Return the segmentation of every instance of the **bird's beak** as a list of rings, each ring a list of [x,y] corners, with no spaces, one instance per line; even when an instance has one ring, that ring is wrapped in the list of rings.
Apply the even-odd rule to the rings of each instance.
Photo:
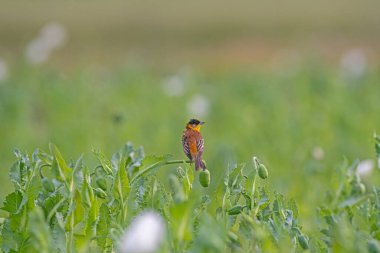
[[[201,122],[198,124],[202,125],[206,123],[207,122]]]

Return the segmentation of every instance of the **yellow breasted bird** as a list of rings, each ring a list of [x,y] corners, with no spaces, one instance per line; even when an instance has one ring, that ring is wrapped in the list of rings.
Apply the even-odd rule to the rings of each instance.
[[[182,136],[182,143],[184,152],[190,160],[191,161],[195,161],[195,169],[198,170],[202,169],[204,170],[207,168],[202,160],[202,156],[204,149],[204,140],[200,132],[201,125],[202,125],[206,122],[202,122],[196,119],[190,119],[190,120],[187,124]]]

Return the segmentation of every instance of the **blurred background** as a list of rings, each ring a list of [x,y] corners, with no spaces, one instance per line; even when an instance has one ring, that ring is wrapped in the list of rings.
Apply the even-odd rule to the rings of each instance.
[[[0,194],[1,201],[11,188],[7,173],[15,159],[13,152],[15,148],[30,152],[37,148],[47,150],[49,141],[55,143],[61,150],[65,158],[75,160],[84,152],[86,163],[97,163],[91,154],[91,148],[101,149],[109,156],[128,141],[144,146],[146,154],[172,154],[175,159],[184,158],[180,141],[183,128],[188,119],[194,117],[207,122],[203,129],[206,145],[204,157],[213,176],[214,185],[221,179],[227,166],[236,163],[250,162],[253,155],[259,156],[269,169],[270,177],[268,187],[296,199],[302,210],[302,217],[310,217],[323,199],[326,188],[334,183],[334,172],[346,157],[350,162],[357,158],[365,160],[368,173],[377,173],[372,137],[375,130],[379,131],[380,67],[380,2],[376,0],[317,1],[293,0],[284,2],[271,0],[263,2],[238,0],[233,2],[209,1],[133,1],[129,2],[77,1],[50,2],[40,1],[0,1],[0,165],[2,190]],[[375,183],[368,178],[367,184]]]

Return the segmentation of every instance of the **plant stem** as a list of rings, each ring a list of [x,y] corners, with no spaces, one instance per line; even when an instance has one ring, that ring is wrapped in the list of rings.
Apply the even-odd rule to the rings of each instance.
[[[166,161],[163,165],[176,164],[187,163],[191,163],[194,161],[186,160],[188,161],[182,160],[168,160],[170,161]]]
[[[142,171],[139,171],[130,181],[131,186],[135,180],[141,176],[143,174],[157,167],[158,166],[163,166],[173,164],[179,164],[188,163],[192,163],[192,161],[178,160],[171,160],[167,161],[162,162],[162,161],[153,164],[149,166]]]
[[[259,163],[257,157],[255,156],[254,155],[253,160],[254,173],[254,177],[252,185],[251,194],[251,209],[253,208],[254,204],[254,196],[256,188],[256,181],[258,170]]]

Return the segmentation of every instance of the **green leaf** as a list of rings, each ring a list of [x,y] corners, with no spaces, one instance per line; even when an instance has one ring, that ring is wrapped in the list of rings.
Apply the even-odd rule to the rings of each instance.
[[[228,214],[231,215],[235,215],[240,214],[243,210],[244,206],[238,205],[237,205],[233,207],[228,210],[227,211]]]
[[[91,208],[88,210],[87,215],[86,234],[86,238],[90,241],[92,237],[96,236],[96,223],[98,218],[99,210],[99,204],[97,199],[95,198],[93,202],[92,203]]]
[[[246,203],[246,207],[250,210],[251,210],[252,202],[251,197],[247,194],[244,192],[242,193],[245,199]]]
[[[39,208],[38,208],[33,209],[29,214],[29,228],[31,236],[30,241],[31,244],[35,251],[42,252],[42,253],[46,252],[46,253],[55,251],[54,250],[54,245],[52,235],[50,229],[50,228],[44,217],[43,211]]]
[[[68,200],[65,198],[60,194],[56,193],[57,194],[52,194],[47,197],[43,202],[43,206],[42,207],[45,213],[45,215],[48,219],[49,222],[51,217],[52,218],[56,212],[63,212],[67,210],[68,204]]]
[[[12,182],[17,185],[21,185],[22,183],[22,176],[20,170],[20,163],[21,162],[17,161],[12,166],[10,170],[9,176],[11,181]]]
[[[75,192],[75,196],[74,199],[75,207],[73,215],[74,223],[74,232],[77,234],[82,235],[86,232],[84,231],[85,227],[84,226],[86,218],[86,211],[83,205],[82,204],[83,202],[82,197],[80,194],[79,190]]]
[[[21,233],[12,228],[10,224],[10,220],[8,219],[3,223],[1,231],[1,237],[2,241],[1,244],[1,248],[3,252],[19,252],[20,250],[20,245],[22,245],[24,240],[25,240]]]
[[[346,199],[346,200],[339,204],[339,208],[343,208],[350,207],[354,206],[366,200],[367,198],[368,200],[368,196],[360,196],[358,197],[354,197]]]
[[[190,252],[229,252],[226,250],[227,232],[223,225],[216,221],[214,218],[207,214],[206,214],[201,217],[199,232],[194,239],[194,243],[191,246]]]
[[[57,222],[53,225],[51,233],[53,239],[53,243],[55,247],[55,249],[59,252],[67,252],[66,245],[66,237],[65,233],[64,228],[60,226],[59,222]]]
[[[60,178],[64,181],[69,181],[70,179],[72,170],[68,167],[59,150],[54,144],[50,143],[49,147],[51,152],[54,156],[54,158],[58,166]]]
[[[97,224],[96,230],[98,241],[97,239],[97,244],[100,246],[103,251],[109,247],[107,238],[109,233],[110,225],[110,213],[109,209],[106,204],[102,204],[99,210],[99,220]]]
[[[83,182],[81,187],[82,205],[86,207],[86,208],[90,208],[94,200],[94,194],[93,189],[90,184],[90,175],[87,175],[87,174],[83,176],[82,181]]]
[[[230,188],[235,189],[240,189],[242,186],[242,182],[244,177],[242,172],[243,168],[244,170],[245,164],[240,164],[239,166],[235,165],[233,169],[230,171],[229,176],[229,184]]]
[[[130,191],[130,187],[128,178],[127,174],[123,161],[120,161],[118,170],[116,173],[114,181],[113,190],[115,197],[120,199],[123,201],[125,200],[128,195]]]
[[[378,158],[380,158],[380,136],[379,136],[375,134],[374,133],[375,145],[375,150]]]
[[[193,206],[192,202],[186,201],[188,202],[183,202],[173,206],[170,208],[171,220],[170,224],[172,233],[174,237],[174,242],[177,248],[183,247],[186,243],[190,242],[192,238],[191,227],[192,214],[191,210],[193,210]]]
[[[293,199],[291,199],[288,203],[288,208],[292,210],[293,211],[293,215],[296,220],[298,218],[298,214],[299,214],[297,205],[295,200]]]
[[[280,216],[280,217],[285,218],[283,211],[284,205],[285,200],[283,195],[279,193],[275,193],[275,199],[273,203],[273,212],[274,212]]]
[[[107,174],[113,174],[111,163],[100,150],[93,149],[92,151],[93,153],[97,158],[100,163],[102,168],[106,173]]]
[[[173,199],[176,203],[185,201],[186,198],[185,195],[183,187],[180,183],[178,177],[172,174],[170,174],[169,177],[169,184],[170,186]]]
[[[191,192],[192,188],[192,184],[194,179],[193,168],[192,168],[189,166],[187,166],[184,170],[182,167],[178,167],[177,170],[177,176],[179,180],[179,181],[182,185],[182,187],[181,191],[184,195],[184,200],[187,199]]]
[[[17,214],[22,208],[25,203],[23,201],[23,196],[21,192],[20,191],[16,191],[6,196],[4,203],[4,206],[0,208],[12,214]]]
[[[29,179],[25,195],[27,195],[28,199],[27,198],[28,204],[29,211],[35,207],[35,203],[34,202],[38,195],[42,187],[42,183],[39,177],[36,172],[36,168],[34,172],[36,173]]]

